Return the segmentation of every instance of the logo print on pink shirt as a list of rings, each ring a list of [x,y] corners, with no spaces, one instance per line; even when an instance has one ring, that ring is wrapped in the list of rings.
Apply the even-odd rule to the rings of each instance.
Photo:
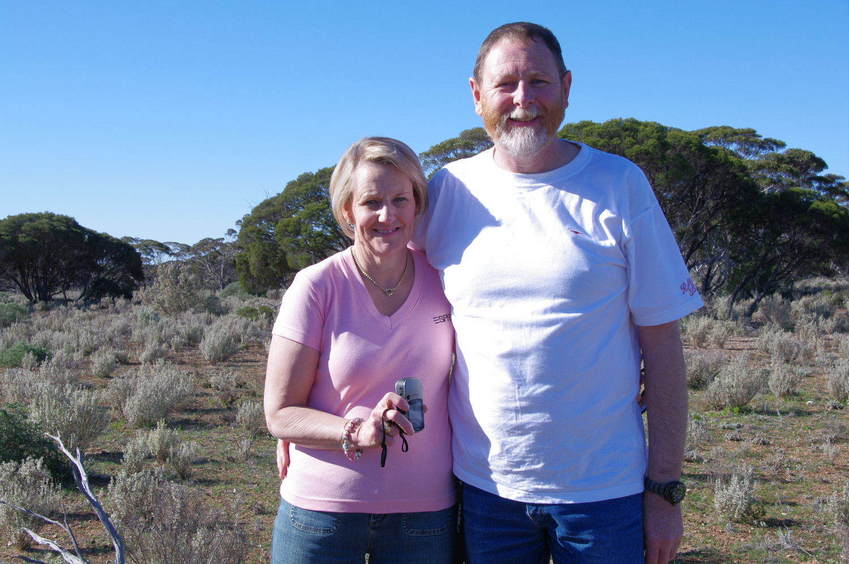
[[[682,294],[688,294],[692,296],[697,293],[698,290],[692,280],[689,278],[684,282],[682,283],[680,287]]]
[[[451,315],[450,313],[445,313],[447,314],[436,315],[438,316],[433,316],[433,323],[436,324],[444,323],[450,319]]]

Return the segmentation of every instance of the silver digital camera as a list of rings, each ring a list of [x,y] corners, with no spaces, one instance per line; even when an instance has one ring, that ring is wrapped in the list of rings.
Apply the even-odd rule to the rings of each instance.
[[[409,405],[409,411],[404,411],[400,410],[410,421],[415,432],[421,431],[424,427],[423,385],[420,379],[413,377],[396,380],[394,392],[406,399]]]

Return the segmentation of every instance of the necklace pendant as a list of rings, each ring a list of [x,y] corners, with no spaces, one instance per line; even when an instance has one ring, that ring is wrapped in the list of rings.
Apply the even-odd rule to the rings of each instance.
[[[388,288],[383,290],[386,296],[391,296],[395,293],[395,289],[393,288]]]

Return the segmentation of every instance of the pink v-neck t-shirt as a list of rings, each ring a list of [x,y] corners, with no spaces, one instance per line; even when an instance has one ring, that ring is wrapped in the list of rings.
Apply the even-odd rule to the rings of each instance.
[[[408,437],[409,451],[402,454],[398,438],[389,448],[385,468],[379,467],[380,448],[366,449],[358,461],[349,461],[341,449],[324,450],[292,445],[289,471],[281,486],[281,494],[289,503],[305,509],[335,512],[389,513],[436,511],[454,504],[450,429],[447,411],[448,381],[454,343],[449,303],[445,300],[438,275],[420,252],[412,251],[416,277],[406,302],[391,316],[379,314],[347,249],[299,272],[284,296],[272,333],[320,351],[320,359],[307,406],[346,418],[366,418],[385,393],[394,391],[395,380],[418,376],[424,384],[425,429]]]

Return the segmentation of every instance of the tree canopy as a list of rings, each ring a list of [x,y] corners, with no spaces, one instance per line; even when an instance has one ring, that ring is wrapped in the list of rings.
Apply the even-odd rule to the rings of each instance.
[[[59,295],[67,299],[69,290],[77,290],[76,300],[96,299],[107,296],[131,296],[133,291],[143,279],[141,256],[132,246],[104,233],[98,233],[80,225],[71,217],[45,212],[10,216],[0,221],[0,283],[18,289],[30,302],[47,301]]]
[[[645,172],[679,242],[685,261],[701,291],[706,295],[729,294],[734,301],[752,297],[756,303],[769,293],[787,291],[798,278],[814,274],[830,274],[849,268],[847,204],[849,200],[849,186],[843,177],[825,173],[826,163],[810,151],[787,147],[782,140],[763,137],[753,129],[717,125],[692,132],[636,119],[616,119],[601,123],[587,121],[566,125],[558,134],[633,160]],[[240,221],[236,267],[243,285],[255,293],[283,285],[300,269],[350,245],[333,219],[326,196],[332,167],[311,173],[305,173],[287,184],[281,193],[262,202]],[[428,177],[450,161],[471,156],[493,145],[483,128],[473,128],[436,145],[419,155]]]

